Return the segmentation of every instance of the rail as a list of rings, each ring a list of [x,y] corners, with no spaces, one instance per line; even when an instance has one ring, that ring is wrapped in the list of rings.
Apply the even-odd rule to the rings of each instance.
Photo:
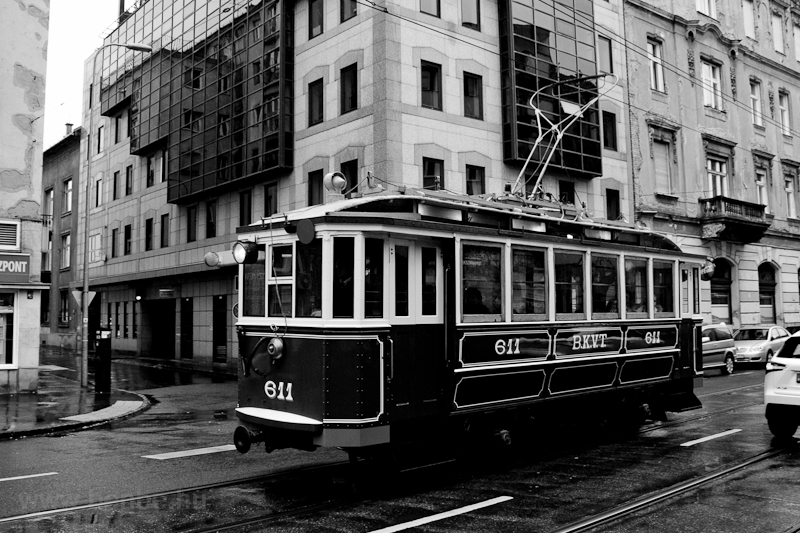
[[[716,218],[728,216],[735,216],[749,219],[760,222],[765,222],[765,206],[736,199],[721,196],[717,196],[712,198],[699,199],[701,210],[701,218]]]

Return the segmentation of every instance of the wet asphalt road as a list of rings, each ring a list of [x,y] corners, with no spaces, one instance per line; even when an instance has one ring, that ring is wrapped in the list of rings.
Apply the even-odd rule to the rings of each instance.
[[[652,424],[627,437],[591,421],[539,428],[531,440],[514,452],[489,447],[456,463],[393,476],[371,468],[363,469],[355,485],[348,469],[340,466],[307,471],[305,467],[345,462],[346,456],[335,449],[311,453],[282,451],[267,455],[260,448],[242,456],[234,451],[154,462],[143,455],[228,444],[234,427],[235,383],[202,383],[141,390],[156,402],[150,410],[137,417],[103,429],[87,431],[60,438],[40,438],[0,443],[0,454],[13,461],[0,463],[0,479],[37,472],[58,472],[51,476],[0,483],[0,517],[92,502],[105,501],[275,473],[271,478],[210,490],[122,503],[93,510],[20,522],[0,522],[0,531],[191,531],[223,524],[232,519],[271,514],[348,497],[352,499],[315,512],[240,529],[244,531],[294,531],[371,532],[485,502],[498,502],[483,508],[435,520],[412,531],[549,532],[647,493],[736,462],[773,447],[761,404],[763,372],[754,368],[726,377],[711,373],[699,393],[705,409],[672,416],[667,424]],[[796,449],[680,497],[599,529],[595,531],[733,531],[784,532],[800,526],[800,488],[794,474],[799,459]],[[680,444],[734,430],[738,431],[688,447]],[[140,382],[153,383],[150,376]]]

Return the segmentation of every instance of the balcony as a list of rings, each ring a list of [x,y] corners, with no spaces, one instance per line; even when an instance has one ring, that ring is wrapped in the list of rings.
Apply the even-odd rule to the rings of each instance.
[[[715,197],[699,200],[700,208],[700,219],[702,223],[703,238],[725,240],[743,243],[751,243],[760,240],[772,223],[765,213],[765,206],[722,196]]]

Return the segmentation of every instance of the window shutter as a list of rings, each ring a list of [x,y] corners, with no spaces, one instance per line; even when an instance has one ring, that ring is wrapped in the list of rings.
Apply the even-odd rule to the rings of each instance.
[[[8,250],[11,249],[16,250],[20,248],[18,239],[19,229],[19,224],[14,222],[0,222],[0,249]]]

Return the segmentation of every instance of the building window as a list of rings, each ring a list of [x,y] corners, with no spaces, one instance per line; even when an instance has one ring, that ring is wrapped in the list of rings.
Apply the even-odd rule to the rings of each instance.
[[[702,65],[703,86],[704,106],[720,110],[722,109],[721,78],[721,67],[703,60]]]
[[[119,184],[120,172],[116,170],[113,175],[112,188],[112,200],[115,200],[119,198]]]
[[[442,109],[441,90],[441,69],[440,65],[423,61],[422,60],[421,69],[422,107],[430,108],[440,110]]]
[[[716,18],[716,0],[697,0],[697,11],[706,15],[712,18]]]
[[[189,206],[187,209],[187,242],[195,242],[197,238],[197,205],[193,206]]]
[[[796,60],[800,62],[800,26],[794,25],[793,28],[793,35],[794,39],[795,51]]]
[[[121,138],[121,122],[122,118],[119,114],[118,116],[114,117],[114,143],[116,144],[120,142]]]
[[[341,22],[344,22],[356,16],[357,12],[357,4],[356,0],[340,0],[340,10]]]
[[[192,89],[200,89],[203,70],[199,68],[185,68],[184,73],[184,79],[183,83],[184,87]]]
[[[276,181],[265,185],[264,188],[264,216],[269,217],[277,212],[278,196],[278,185]]]
[[[71,242],[71,235],[67,233],[61,236],[61,248],[60,269],[70,268]]]
[[[727,192],[727,161],[708,156],[707,161],[707,166],[708,186],[711,196],[711,197],[722,196],[726,196]]]
[[[118,228],[113,228],[111,234],[111,258],[117,258],[118,242]]]
[[[650,64],[650,86],[652,90],[663,92],[665,91],[664,74],[662,61],[663,59],[663,47],[662,43],[653,39],[648,39],[647,42],[648,57]]]
[[[216,237],[217,233],[216,231],[217,223],[217,202],[210,200],[206,202],[206,238],[211,238]]]
[[[89,240],[90,262],[97,262],[102,260],[102,242],[101,235],[100,233],[89,236]]]
[[[347,180],[346,191],[351,193],[358,192],[359,184],[358,160],[354,159],[341,164],[341,171]]]
[[[750,86],[750,105],[753,124],[759,126],[763,126],[763,121],[761,97],[761,86],[760,82],[751,79]]]
[[[462,0],[461,10],[462,18],[462,25],[471,29],[480,30],[480,7],[479,0]]]
[[[324,200],[323,193],[323,170],[317,170],[309,172],[308,179],[309,188],[308,191],[308,204],[309,206],[322,204]]]
[[[68,179],[63,182],[62,207],[62,213],[67,213],[71,212],[72,202],[72,179]]]
[[[575,192],[574,183],[570,181],[563,180],[559,180],[559,200],[562,204],[566,204],[575,205]]]
[[[482,100],[482,77],[464,72],[464,112],[466,117],[479,119],[483,119]]]
[[[755,176],[757,196],[757,203],[765,207],[765,213],[769,213],[768,193],[767,188],[766,172],[765,168],[756,168],[755,172]]]
[[[132,250],[132,229],[131,225],[124,225],[124,255],[130,255]]]
[[[123,302],[122,319],[123,317],[123,338],[129,338],[128,317],[128,302]]]
[[[466,165],[466,191],[468,195],[478,195],[486,193],[485,182],[485,171],[484,167],[468,165]]]
[[[60,307],[59,320],[60,324],[68,324],[69,320],[69,290],[61,290],[60,293]]]
[[[433,190],[445,189],[445,185],[443,171],[443,161],[441,160],[429,158],[423,158],[423,188]]]
[[[163,214],[160,218],[160,247],[164,248],[169,246],[169,234],[170,230],[169,225],[169,214]]]
[[[44,215],[51,216],[54,214],[54,190],[51,188],[45,192],[45,196]]]
[[[779,13],[772,13],[772,24],[774,48],[777,53],[784,54],[785,52],[784,47],[783,24],[783,16]]]
[[[784,175],[784,189],[786,194],[787,206],[787,216],[790,218],[797,218],[797,209],[795,193],[795,179],[793,175],[788,173]]]
[[[604,148],[615,151],[617,150],[616,114],[606,111],[602,111],[603,133],[603,144]]]
[[[134,166],[130,165],[126,167],[125,188],[125,195],[131,195],[133,191],[133,167]]]
[[[309,40],[319,35],[323,32],[323,0],[310,0],[309,5]]]
[[[420,12],[432,15],[436,17],[440,17],[440,7],[439,0],[420,0]]]
[[[94,206],[99,207],[102,203],[102,177],[95,180],[95,184],[94,191]]]
[[[153,240],[154,218],[148,218],[145,222],[145,251],[149,251],[153,250]]]
[[[613,59],[611,39],[603,36],[598,36],[598,54],[599,56],[598,67],[601,72],[608,73],[613,73]]]
[[[193,132],[198,133],[203,131],[203,118],[204,114],[200,111],[185,109],[183,112],[183,128],[189,129]]]
[[[321,123],[323,120],[323,80],[319,79],[309,84],[308,89],[309,127]]]
[[[155,155],[148,155],[146,161],[146,187],[154,186],[155,182],[155,170],[156,166]]]
[[[671,165],[672,160],[671,155],[671,147],[670,143],[660,140],[653,139],[653,155],[656,184],[656,192],[671,194],[673,192]]]
[[[239,226],[245,226],[250,224],[252,220],[252,190],[248,189],[249,190],[240,191],[239,196]]]
[[[743,0],[743,19],[746,38],[747,37],[754,39],[756,38],[755,27],[755,15],[754,0]]]
[[[115,332],[115,336],[119,339],[121,335],[120,326],[120,302],[116,302],[115,305],[115,320],[114,320],[116,328]]]
[[[621,218],[620,191],[613,189],[606,189],[605,195],[606,199],[606,216],[607,220],[620,220]]]
[[[783,135],[790,136],[791,134],[791,122],[790,117],[789,96],[787,92],[779,91],[779,114],[781,131]]]
[[[104,126],[99,126],[97,132],[97,148],[96,153],[99,154],[104,151]]]
[[[354,64],[342,69],[340,78],[341,90],[341,115],[357,109],[357,65]]]

